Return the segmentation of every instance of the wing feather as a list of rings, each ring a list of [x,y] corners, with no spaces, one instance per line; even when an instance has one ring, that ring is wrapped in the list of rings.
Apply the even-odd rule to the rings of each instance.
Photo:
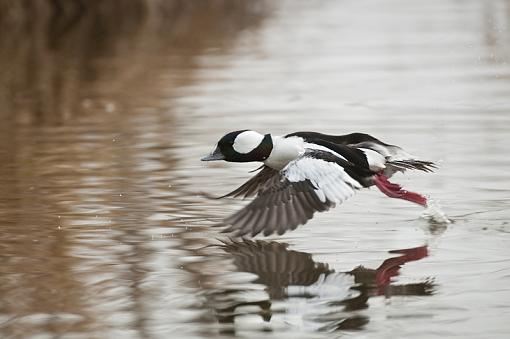
[[[261,232],[263,230],[264,226],[269,224],[271,215],[270,213],[270,209],[268,207],[264,207],[261,213],[261,217],[259,221],[255,226],[252,231],[252,233],[257,234]]]
[[[271,168],[267,166],[263,166],[261,170],[254,176],[242,185],[233,191],[226,194],[217,198],[219,199],[227,197],[238,197],[242,196],[244,200],[244,198],[250,197],[254,195],[260,191],[265,185],[269,181],[273,178],[278,176],[278,171]]]
[[[331,160],[331,154],[322,154],[327,152],[314,150],[289,163],[282,171],[275,173],[264,168],[258,175],[265,171],[263,180],[258,179],[253,181],[250,185],[244,185],[234,191],[233,196],[246,195],[253,191],[258,191],[257,197],[242,209],[224,220],[224,224],[229,226],[223,232],[234,232],[238,236],[249,235],[254,236],[262,232],[266,236],[276,232],[280,235],[305,223],[312,218],[315,212],[325,211],[355,194],[355,190],[363,186],[347,174],[341,165]]]

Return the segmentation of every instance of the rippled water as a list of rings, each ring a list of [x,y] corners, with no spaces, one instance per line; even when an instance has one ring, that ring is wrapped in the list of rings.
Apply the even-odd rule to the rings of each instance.
[[[234,6],[188,10],[183,18],[179,16],[155,38],[151,21],[135,31],[120,29],[109,36],[84,34],[95,25],[86,21],[79,34],[59,37],[60,46],[46,49],[37,43],[23,51],[2,39],[0,61],[4,64],[0,100],[0,337],[131,338],[270,337],[279,338],[327,338],[348,336],[358,338],[506,338],[510,332],[510,223],[510,63],[510,1],[389,1],[329,1],[267,2],[241,8]],[[426,194],[435,201],[435,213],[446,213],[452,223],[438,222],[414,205],[385,197],[377,190],[364,190],[350,201],[284,236],[232,242],[211,225],[243,205],[239,200],[211,200],[206,196],[224,194],[247,179],[254,164],[200,163],[200,159],[226,131],[248,128],[279,134],[305,129],[340,134],[358,131],[369,133],[441,165],[436,174],[412,173],[394,178],[408,188]]]

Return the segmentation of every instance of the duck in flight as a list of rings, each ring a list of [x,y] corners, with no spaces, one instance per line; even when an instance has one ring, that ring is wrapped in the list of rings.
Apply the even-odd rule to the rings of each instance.
[[[387,197],[403,199],[427,207],[427,200],[423,195],[405,190],[399,185],[388,180],[394,173],[409,170],[419,170],[431,173],[436,167],[433,162],[420,160],[406,152],[402,148],[385,143],[367,134],[357,133],[336,136],[313,132],[297,132],[282,136],[265,135],[249,130],[241,130],[228,133],[220,139],[216,147],[212,153],[204,157],[202,161],[224,160],[230,162],[263,162],[258,173],[238,188],[222,197],[255,197],[249,204],[224,220],[223,225],[229,226],[223,232],[232,232],[237,236],[256,235],[262,232],[265,236],[276,233],[280,235],[305,223],[312,218],[315,212],[325,211],[353,196],[357,190],[375,185]]]

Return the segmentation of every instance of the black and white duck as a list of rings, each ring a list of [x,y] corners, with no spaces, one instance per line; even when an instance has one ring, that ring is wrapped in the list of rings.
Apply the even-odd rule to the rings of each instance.
[[[248,205],[224,220],[224,224],[229,226],[225,231],[240,236],[250,234],[254,236],[262,232],[266,236],[276,232],[280,235],[305,223],[312,218],[315,212],[325,211],[353,196],[358,189],[375,186],[388,197],[402,199],[427,207],[427,199],[423,195],[405,190],[399,185],[388,180],[394,173],[409,170],[433,171],[436,167],[433,162],[420,160],[408,153],[398,146],[387,144],[367,134],[357,133],[336,136],[313,132],[297,132],[282,136],[265,135],[251,130],[242,130],[228,133],[220,139],[214,151],[201,160],[206,161],[222,160],[230,162],[263,162],[258,173],[241,186],[223,197],[255,197]]]

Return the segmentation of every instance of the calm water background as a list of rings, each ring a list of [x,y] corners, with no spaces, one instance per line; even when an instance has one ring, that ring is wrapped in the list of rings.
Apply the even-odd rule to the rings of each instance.
[[[289,338],[509,338],[510,324],[510,1],[400,0],[378,1],[156,2],[136,2],[113,15],[116,7],[100,6],[83,14],[75,7],[56,17],[43,3],[4,14],[0,36],[0,338],[198,338],[202,337]],[[448,225],[423,216],[421,208],[368,190],[295,231],[257,243],[221,244],[225,237],[210,225],[242,206],[243,201],[207,199],[206,194],[221,195],[247,180],[255,164],[200,163],[200,159],[226,131],[248,128],[278,134],[304,129],[339,134],[362,130],[442,165],[435,174],[411,173],[394,178],[408,188],[431,196],[452,221]],[[30,11],[46,14],[32,21]]]

